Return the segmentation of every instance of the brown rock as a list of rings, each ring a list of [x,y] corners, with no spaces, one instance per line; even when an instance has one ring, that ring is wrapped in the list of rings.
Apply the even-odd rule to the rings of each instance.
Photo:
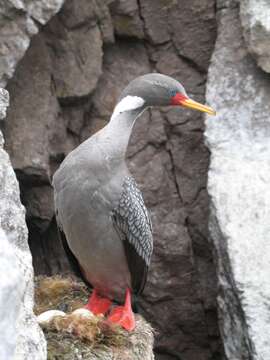
[[[183,56],[191,61],[198,66],[201,70],[206,71],[209,64],[210,57],[216,36],[215,2],[214,0],[195,0],[185,1],[176,1],[174,6],[170,8],[170,21],[172,33],[172,39],[178,51],[179,55]]]
[[[38,219],[43,226],[42,226],[45,231],[54,215],[54,211],[53,192],[52,187],[48,185],[40,186],[34,186],[32,185],[28,187],[24,186],[22,190],[22,199],[24,204],[27,208],[27,218],[34,218]]]
[[[61,136],[58,124],[58,116],[60,109],[55,97],[53,95],[51,89],[51,81],[50,70],[52,65],[48,51],[44,39],[40,34],[32,39],[32,45],[29,49],[18,67],[14,78],[9,84],[8,88],[12,96],[12,105],[9,110],[5,128],[6,147],[11,157],[12,163],[19,177],[33,177],[40,182],[48,182],[50,177],[49,164],[49,155],[48,150],[50,139],[54,130]]]
[[[97,22],[98,16],[98,8],[97,1],[81,0],[80,1],[66,0],[61,12],[59,14],[59,20],[63,23],[66,28],[71,29],[75,29],[81,27],[85,25],[90,25],[95,26]]]
[[[146,35],[150,42],[154,44],[161,44],[170,41],[171,36],[170,35],[169,26],[168,9],[174,1],[154,0],[145,0],[139,2],[140,6],[140,13],[142,18],[144,22],[144,26]]]
[[[52,75],[57,97],[61,99],[74,98],[88,95],[93,91],[102,72],[102,40],[100,30],[96,25],[89,28],[89,25],[82,28],[78,28],[71,30],[66,29],[57,18],[50,22],[47,34],[47,42],[51,50],[52,64]]]
[[[143,39],[144,37],[143,23],[140,17],[139,11],[138,4],[136,0],[118,0],[110,7],[112,12],[113,22],[116,34],[119,36],[128,37],[134,37],[139,39]]]
[[[64,24],[65,27],[69,29],[73,29],[85,27],[93,27],[98,25],[101,31],[103,39],[105,43],[109,43],[114,42],[114,36],[111,16],[109,11],[108,6],[109,1],[105,2],[104,1],[92,0],[93,1],[85,0],[76,1],[72,0],[66,0],[62,10],[59,16],[60,21]]]

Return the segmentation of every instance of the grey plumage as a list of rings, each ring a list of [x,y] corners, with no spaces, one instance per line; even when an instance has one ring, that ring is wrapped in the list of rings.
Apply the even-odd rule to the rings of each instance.
[[[109,123],[102,129],[79,146],[68,155],[54,175],[53,182],[57,215],[57,222],[66,238],[65,246],[74,263],[81,271],[84,278],[96,288],[98,292],[106,296],[122,301],[127,288],[132,288],[134,292],[140,293],[144,288],[153,248],[152,231],[151,222],[141,194],[125,163],[125,155],[133,125],[137,117],[149,106],[162,105],[170,105],[175,94],[181,94],[185,98],[186,94],[182,85],[172,78],[158,74],[147,74],[132,81],[122,93]]]

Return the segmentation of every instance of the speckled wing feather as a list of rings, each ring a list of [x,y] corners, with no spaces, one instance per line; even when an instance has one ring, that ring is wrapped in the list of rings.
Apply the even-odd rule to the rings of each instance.
[[[144,288],[153,248],[152,227],[150,218],[141,193],[135,181],[132,177],[128,176],[124,180],[123,185],[123,189],[118,206],[113,210],[113,218],[115,226],[123,240],[124,245],[130,271],[131,275],[133,291],[138,294],[142,292]]]

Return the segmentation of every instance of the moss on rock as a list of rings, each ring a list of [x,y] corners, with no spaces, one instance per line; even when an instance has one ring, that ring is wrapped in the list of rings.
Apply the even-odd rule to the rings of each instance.
[[[37,316],[46,311],[54,309],[60,310],[66,312],[66,316],[55,316],[49,321],[41,324],[47,341],[48,351],[48,360],[75,360],[79,359],[92,360],[137,360],[141,359],[150,360],[154,359],[152,350],[153,346],[153,331],[150,325],[140,316],[136,314],[136,329],[132,332],[128,332],[116,325],[109,323],[104,316],[95,316],[89,312],[90,316],[85,316],[73,310],[81,308],[87,301],[88,295],[88,291],[84,284],[72,278],[65,278],[58,276],[53,277],[37,277],[35,287],[35,312]]]

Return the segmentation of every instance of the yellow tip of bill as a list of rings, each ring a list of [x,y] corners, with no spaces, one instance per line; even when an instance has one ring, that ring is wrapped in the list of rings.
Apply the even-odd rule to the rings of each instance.
[[[204,105],[200,103],[188,98],[189,99],[182,100],[180,105],[184,107],[189,108],[203,112],[207,113],[211,115],[216,115],[216,111],[210,107],[206,105]]]

